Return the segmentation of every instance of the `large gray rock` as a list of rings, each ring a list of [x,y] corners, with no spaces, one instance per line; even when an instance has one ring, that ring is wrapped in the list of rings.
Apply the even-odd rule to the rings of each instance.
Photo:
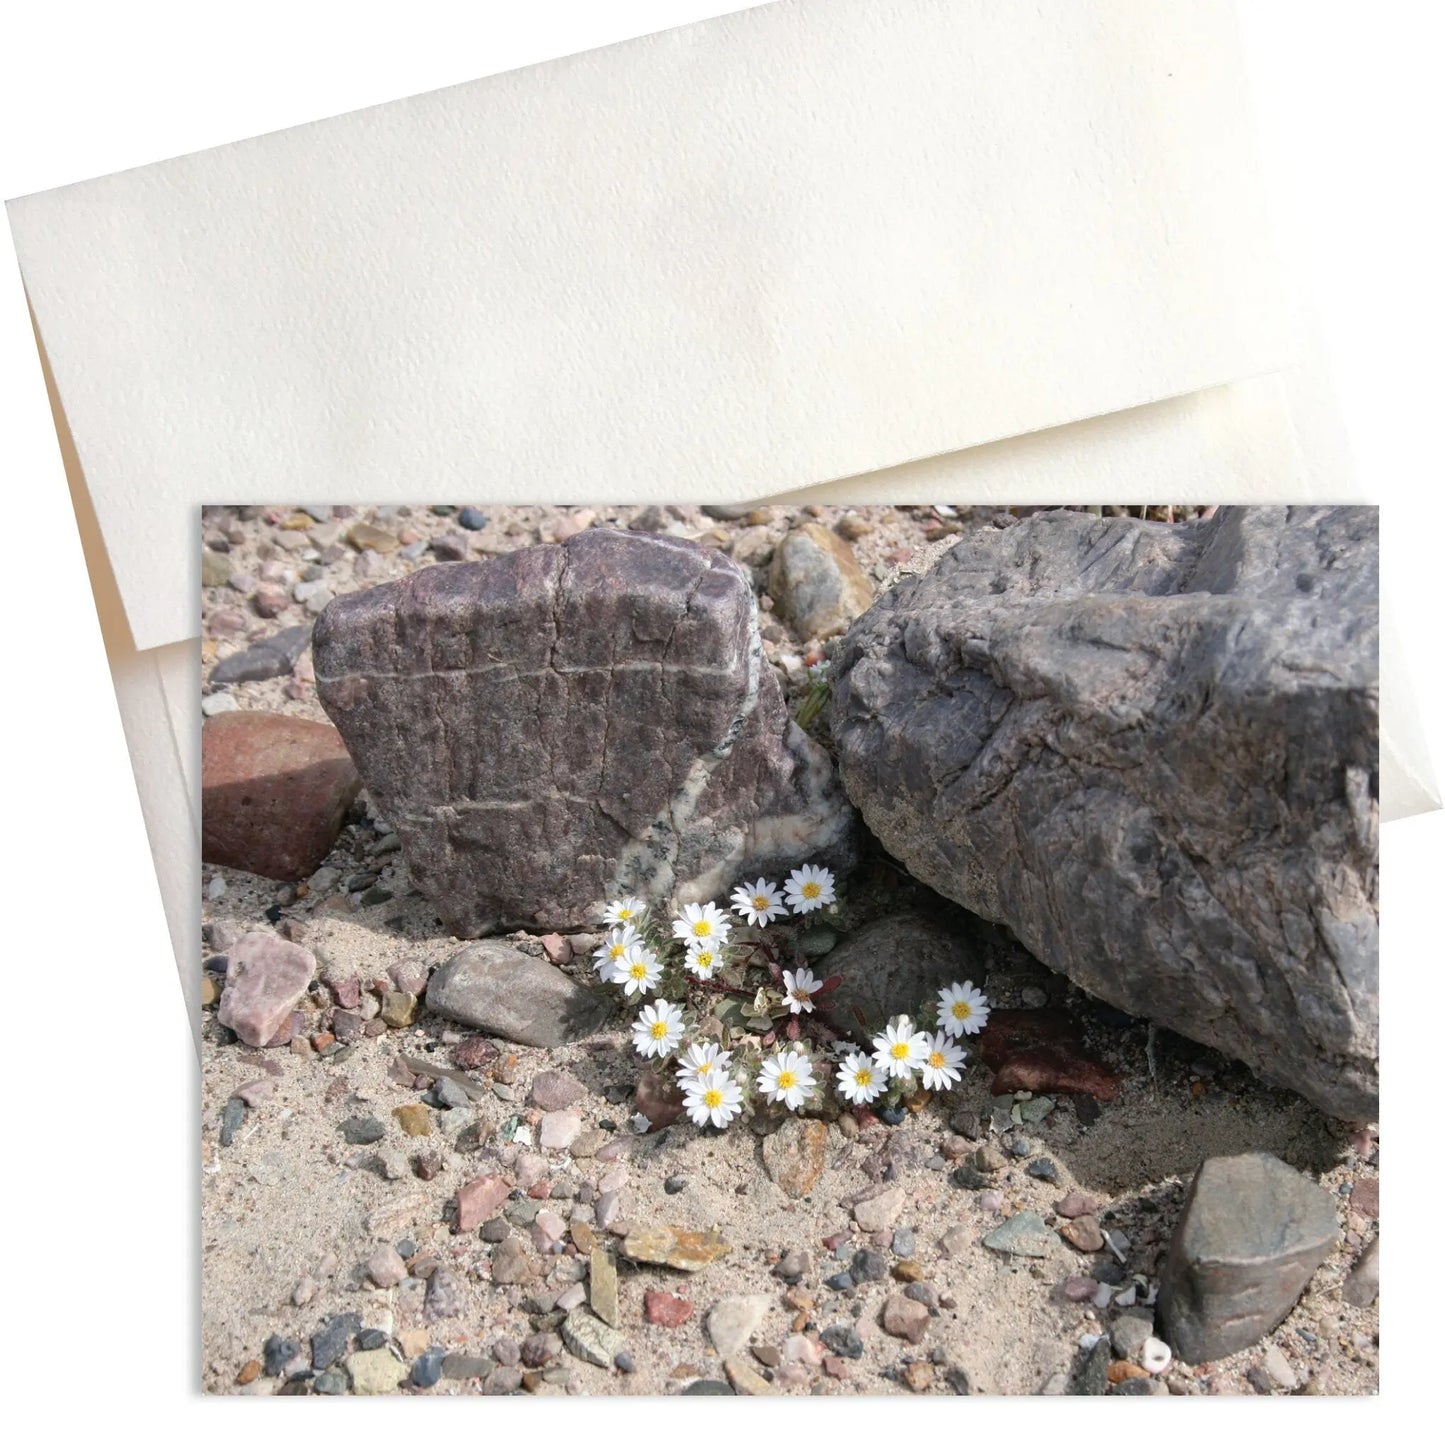
[[[1332,1197],[1323,1187],[1268,1153],[1257,1153],[1207,1159],[1198,1169],[1170,1247],[1160,1285],[1159,1310],[1165,1336],[1174,1353],[1191,1364],[1220,1359],[1257,1342],[1283,1321],[1336,1243],[1339,1232]]]
[[[596,922],[605,901],[624,891],[656,904],[722,898],[739,879],[780,874],[807,857],[844,869],[853,859],[856,823],[829,756],[788,719],[779,685],[763,654],[748,577],[729,558],[689,542],[657,535],[601,529],[487,561],[430,567],[400,581],[334,600],[315,626],[314,655],[319,697],[344,738],[370,795],[401,838],[410,873],[452,932],[467,937],[513,927],[576,928]]]
[[[543,959],[527,956],[501,940],[488,940],[461,950],[445,962],[428,983],[426,1000],[429,1011],[514,1042],[535,1047],[558,1047],[598,1032],[614,1007],[597,990],[578,984]]]
[[[1055,511],[969,533],[924,577],[895,587],[850,628],[838,657],[831,723],[848,792],[886,848],[931,887],[988,918],[1008,925],[1037,957],[1098,997],[1223,1051],[1344,1119],[1376,1117],[1378,1060],[1378,551],[1376,511],[1368,508],[1235,508],[1181,527]]]

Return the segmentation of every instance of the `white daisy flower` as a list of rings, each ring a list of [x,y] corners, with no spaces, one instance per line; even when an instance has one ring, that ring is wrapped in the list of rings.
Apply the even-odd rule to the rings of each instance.
[[[686,1089],[712,1072],[724,1069],[731,1059],[731,1052],[720,1048],[717,1043],[691,1043],[687,1050],[679,1059],[680,1068],[677,1078],[678,1084]]]
[[[795,1014],[814,1011],[811,995],[823,987],[823,981],[816,979],[811,970],[804,968],[800,968],[794,971],[785,971],[783,976],[786,989],[782,1002]]]
[[[979,1033],[987,1023],[990,1011],[990,1005],[984,993],[968,980],[939,990],[937,1010],[939,1024],[943,1031],[955,1038]]]
[[[638,1019],[632,1024],[634,1046],[639,1054],[645,1057],[665,1057],[678,1047],[685,1034],[682,1010],[665,999],[659,999],[655,1003],[642,1007]]]
[[[688,949],[684,956],[685,967],[699,979],[710,980],[723,965],[722,949],[703,945]]]
[[[872,1058],[859,1052],[854,1052],[848,1055],[839,1069],[837,1079],[840,1094],[855,1104],[870,1103],[884,1091],[887,1081],[885,1075]]]
[[[886,1025],[884,1033],[875,1036],[873,1040],[877,1061],[889,1076],[906,1077],[914,1070],[922,1067],[927,1058],[928,1048],[926,1036],[914,1028],[908,1015],[900,1015]]]
[[[946,1089],[962,1079],[959,1070],[966,1056],[964,1051],[950,1038],[941,1032],[925,1036],[928,1050],[921,1074],[923,1085],[926,1089]]]
[[[738,1083],[720,1069],[715,1069],[691,1085],[685,1092],[684,1109],[695,1123],[702,1126],[710,1122],[716,1127],[725,1127],[739,1112],[742,1100],[742,1091]]]
[[[749,924],[764,927],[772,920],[783,916],[787,911],[774,883],[760,879],[752,884],[742,883],[732,893],[732,907],[740,918],[745,918]]]
[[[684,906],[681,918],[675,919],[672,926],[675,937],[685,941],[689,947],[709,947],[715,950],[721,946],[730,931],[730,922],[726,914],[710,901],[706,906],[693,903]]]
[[[609,978],[614,982],[623,984],[625,994],[647,993],[660,981],[662,966],[655,953],[638,942],[632,946],[626,963],[614,964]]]
[[[615,926],[609,929],[605,942],[593,955],[594,966],[600,978],[611,980],[615,968],[624,967],[632,961],[632,957],[640,942],[633,930],[625,926]]]
[[[762,1065],[758,1080],[758,1087],[772,1102],[783,1101],[789,1109],[796,1110],[805,1102],[810,1090],[816,1086],[810,1061],[800,1053],[785,1051],[769,1057]]]
[[[648,906],[642,901],[625,896],[607,904],[603,914],[603,922],[609,925],[635,926]]]
[[[834,877],[826,867],[805,864],[799,869],[792,871],[784,886],[788,904],[795,913],[806,913],[832,903],[835,897]]]

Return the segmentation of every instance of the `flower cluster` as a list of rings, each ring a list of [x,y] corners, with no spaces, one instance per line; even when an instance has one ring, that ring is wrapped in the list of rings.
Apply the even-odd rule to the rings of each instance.
[[[806,915],[835,905],[835,878],[826,867],[804,864],[779,885],[763,878],[733,889],[730,914],[715,903],[685,903],[665,925],[649,916],[645,901],[623,897],[605,906],[606,939],[593,958],[599,978],[618,987],[631,1002],[654,996],[640,1007],[631,1028],[633,1046],[641,1057],[676,1063],[674,1074],[686,1114],[700,1127],[724,1128],[757,1098],[792,1112],[821,1108],[832,1081],[837,1102],[865,1106],[885,1096],[894,1104],[919,1081],[927,1091],[945,1091],[960,1081],[966,1053],[956,1040],[981,1031],[989,1015],[989,1000],[970,981],[939,989],[930,1029],[918,1027],[907,1013],[890,1018],[866,1051],[840,1037],[831,1039],[831,1058],[800,1035],[800,1019],[834,1035],[826,997],[842,980],[820,979],[806,966],[783,969],[770,934],[736,945],[733,934],[764,930],[788,914]],[[745,1001],[742,1032],[726,1047],[721,1024],[713,1018],[710,1038],[695,1032],[724,995]],[[766,969],[763,981],[741,987],[728,980]],[[770,1027],[776,1017],[787,1021],[782,1029]],[[734,962],[743,965],[739,975],[728,972]]]

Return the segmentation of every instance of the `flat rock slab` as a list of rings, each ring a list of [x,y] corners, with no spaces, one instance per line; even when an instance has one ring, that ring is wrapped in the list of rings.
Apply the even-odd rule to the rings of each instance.
[[[1166,1258],[1158,1303],[1164,1338],[1178,1357],[1193,1364],[1220,1359],[1257,1342],[1282,1322],[1339,1239],[1333,1198],[1321,1186],[1268,1153],[1206,1159],[1197,1172]]]
[[[1028,1210],[1014,1215],[984,1236],[983,1245],[989,1249],[1013,1255],[1041,1258],[1046,1257],[1057,1244],[1057,1239],[1036,1211]]]
[[[388,1348],[378,1348],[373,1350],[356,1352],[347,1357],[345,1365],[350,1376],[354,1394],[361,1395],[393,1394],[407,1375],[407,1367]]]
[[[613,1009],[608,1000],[593,989],[582,986],[544,960],[526,955],[504,942],[490,939],[457,952],[432,976],[426,992],[429,1011],[516,1043],[536,1047],[557,1048],[600,1031]]]
[[[202,728],[202,859],[279,880],[298,880],[313,874],[333,846],[347,810],[362,786],[339,733],[330,725],[269,712],[235,711],[208,718]]]
[[[777,678],[764,656],[749,578],[728,556],[680,539],[604,528],[481,562],[434,565],[399,581],[335,599],[317,622],[314,647],[318,697],[344,736],[370,795],[400,836],[411,875],[453,933],[467,938],[518,926],[561,931],[594,926],[606,901],[624,891],[657,905],[721,898],[739,879],[778,875],[803,859],[819,859],[842,872],[855,858],[856,822],[828,754],[789,720]]]
[[[686,1271],[697,1271],[728,1255],[733,1250],[716,1231],[699,1232],[673,1226],[659,1226],[634,1229],[624,1239],[623,1254],[632,1261],[656,1265],[663,1265]]]
[[[896,1184],[857,1202],[852,1209],[854,1217],[862,1231],[880,1232],[892,1227],[901,1213],[904,1205],[904,1190]]]
[[[980,953],[967,938],[915,914],[903,913],[884,917],[861,926],[838,943],[830,953],[813,961],[821,977],[841,976],[843,982],[832,996],[834,1020],[870,1049],[872,1034],[880,1031],[888,1019],[903,1012],[913,1019],[936,1005],[938,989],[956,981],[972,980],[982,985],[986,971]]]
[[[1378,519],[1373,507],[1245,507],[1179,526],[1058,511],[971,529],[925,575],[898,583],[854,623],[838,646],[830,722],[847,790],[875,835],[919,880],[985,918],[1008,925],[1033,955],[1097,997],[1239,1059],[1338,1118],[1367,1121],[1378,1116]]]
[[[728,1297],[715,1304],[706,1315],[707,1333],[714,1348],[721,1357],[727,1358],[744,1349],[771,1306],[772,1298],[763,1294]]]
[[[266,1047],[289,1021],[293,1010],[316,974],[315,958],[306,948],[268,934],[256,932],[245,935],[230,948],[226,985],[218,1010],[218,1022],[234,1031],[241,1041],[253,1047]]]
[[[796,1118],[787,1119],[781,1127],[764,1138],[761,1149],[764,1166],[771,1180],[790,1198],[801,1198],[813,1188],[825,1167],[827,1150],[827,1128],[820,1120]]]
[[[563,1340],[570,1353],[598,1366],[610,1367],[618,1354],[625,1350],[625,1340],[622,1334],[582,1307],[576,1307],[568,1313],[560,1328]]]
[[[210,684],[219,685],[273,679],[290,674],[312,637],[312,626],[306,624],[289,626],[272,636],[219,662],[210,674]]]

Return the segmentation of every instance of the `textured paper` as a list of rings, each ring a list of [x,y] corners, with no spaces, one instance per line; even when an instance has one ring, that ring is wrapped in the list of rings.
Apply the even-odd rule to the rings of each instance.
[[[997,502],[1369,500],[1350,471],[1326,382],[1268,246],[1231,9],[1223,0],[1121,5],[1115,0],[796,0],[12,202],[9,215],[39,338],[53,373],[52,401],[184,987],[196,966],[198,507],[202,502],[788,500]],[[1393,631],[1383,626],[1382,817],[1439,805]]]
[[[194,500],[381,500],[402,490],[484,500],[605,501],[763,495],[1050,427],[1278,368],[1293,354],[1262,212],[1232,13],[1224,0],[1121,4],[1116,0],[795,0],[14,201],[9,210],[21,266],[139,648],[197,635]]]

